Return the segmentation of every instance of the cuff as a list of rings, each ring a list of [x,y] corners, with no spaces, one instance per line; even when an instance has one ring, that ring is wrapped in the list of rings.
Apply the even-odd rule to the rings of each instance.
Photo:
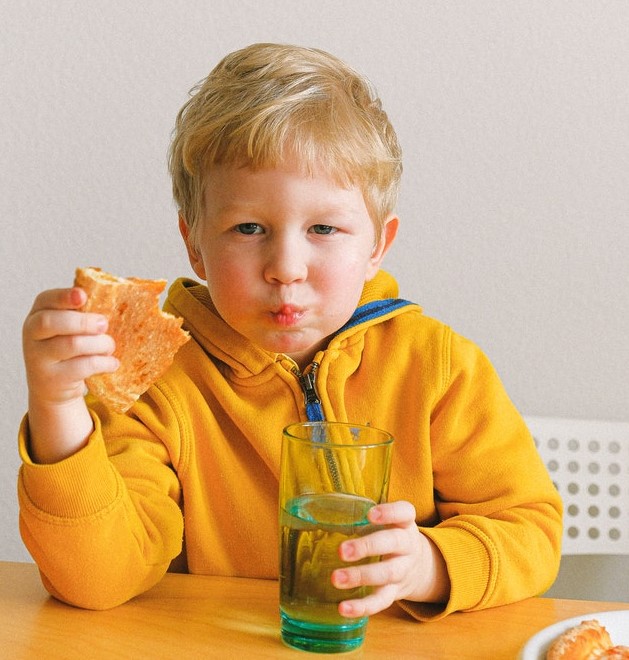
[[[478,530],[471,531],[466,528],[465,523],[459,523],[455,528],[442,525],[432,528],[420,527],[420,531],[433,541],[443,555],[447,567],[451,588],[448,603],[422,603],[405,600],[397,602],[401,608],[419,621],[432,621],[440,619],[456,611],[475,609],[483,599],[489,590],[488,584],[490,573],[490,553],[485,544],[478,536]]]
[[[23,504],[43,514],[59,518],[74,519],[95,514],[110,506],[120,494],[120,479],[109,461],[102,435],[100,422],[96,416],[92,414],[95,428],[86,446],[62,461],[52,464],[37,464],[32,461],[28,451],[29,443],[28,416],[24,418],[20,427],[18,440],[19,452],[22,462],[19,475],[18,486]]]

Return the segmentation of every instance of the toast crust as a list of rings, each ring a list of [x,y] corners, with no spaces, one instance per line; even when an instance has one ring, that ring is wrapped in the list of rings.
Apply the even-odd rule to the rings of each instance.
[[[189,334],[181,328],[183,320],[166,313],[159,308],[159,297],[166,285],[166,281],[118,277],[93,267],[76,269],[74,285],[83,289],[89,298],[81,311],[103,314],[109,321],[108,334],[112,336],[117,346],[113,355],[119,359],[120,367],[113,373],[96,374],[85,380],[88,390],[98,398],[112,411],[125,412],[170,366],[178,349],[189,340]]]

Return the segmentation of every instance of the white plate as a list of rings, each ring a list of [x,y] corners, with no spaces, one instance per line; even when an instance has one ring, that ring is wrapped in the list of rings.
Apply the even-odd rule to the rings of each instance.
[[[534,635],[523,648],[520,656],[520,660],[544,660],[547,650],[557,637],[571,628],[578,625],[583,621],[595,619],[607,629],[614,645],[629,645],[629,609],[585,614],[553,624]]]

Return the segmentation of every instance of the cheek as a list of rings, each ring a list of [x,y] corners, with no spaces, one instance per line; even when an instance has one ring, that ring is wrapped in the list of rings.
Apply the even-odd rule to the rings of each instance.
[[[206,268],[208,289],[215,304],[223,303],[232,306],[247,298],[247,293],[250,289],[251,275],[245,261],[237,259],[218,259],[210,261]]]
[[[208,272],[208,276],[217,281],[229,281],[230,277],[243,274],[247,269],[247,260],[242,258],[242,253],[230,249],[226,249],[217,242],[216,246],[208,252],[206,262],[206,268]]]
[[[366,277],[365,262],[360,260],[350,261],[342,258],[331,260],[327,267],[318,271],[316,286],[320,294],[326,298],[329,310],[338,313],[346,314],[348,310],[353,311],[358,302],[365,283]]]
[[[319,269],[319,276],[327,282],[338,286],[342,283],[343,287],[350,288],[361,287],[370,273],[370,262],[368,256],[361,251],[354,254],[350,252],[341,253],[327,260],[325,267]]]

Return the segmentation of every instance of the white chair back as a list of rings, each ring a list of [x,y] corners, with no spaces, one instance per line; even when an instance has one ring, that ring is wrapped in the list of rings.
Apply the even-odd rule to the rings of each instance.
[[[629,555],[629,423],[593,421],[526,416],[525,420],[535,440],[537,447],[564,502],[564,531],[562,555],[593,554]]]

